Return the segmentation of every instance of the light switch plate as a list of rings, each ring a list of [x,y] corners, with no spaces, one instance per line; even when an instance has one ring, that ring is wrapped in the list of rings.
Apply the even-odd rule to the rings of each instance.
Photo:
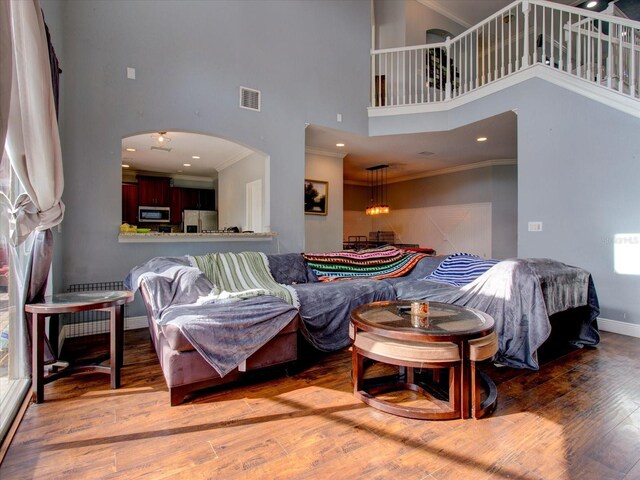
[[[530,221],[532,222],[528,222],[528,231],[531,232],[538,232],[542,231],[543,224],[539,221]]]
[[[131,67],[127,67],[127,78],[130,79],[135,79],[136,77],[136,75],[135,68]]]

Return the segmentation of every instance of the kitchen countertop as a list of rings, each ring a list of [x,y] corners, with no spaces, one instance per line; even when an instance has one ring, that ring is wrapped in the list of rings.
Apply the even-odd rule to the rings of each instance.
[[[119,233],[118,238],[119,243],[156,243],[167,242],[171,243],[186,242],[224,242],[247,241],[270,241],[278,235],[273,232],[250,233],[240,232],[241,233],[226,232],[204,233],[161,233],[157,232],[139,233]]]

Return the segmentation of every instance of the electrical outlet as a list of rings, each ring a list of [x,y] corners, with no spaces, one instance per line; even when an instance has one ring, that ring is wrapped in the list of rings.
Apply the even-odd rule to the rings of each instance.
[[[531,232],[539,232],[543,230],[543,223],[539,221],[530,221],[532,222],[528,222],[528,231]]]

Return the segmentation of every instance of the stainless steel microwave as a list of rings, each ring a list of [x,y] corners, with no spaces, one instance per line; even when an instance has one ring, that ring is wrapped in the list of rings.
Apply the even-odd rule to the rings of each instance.
[[[139,206],[138,215],[138,223],[170,223],[170,207]]]

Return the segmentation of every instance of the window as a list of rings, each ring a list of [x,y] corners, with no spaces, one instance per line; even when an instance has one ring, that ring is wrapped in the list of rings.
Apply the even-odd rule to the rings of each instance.
[[[16,255],[12,255],[7,237],[8,233],[8,219],[5,208],[0,214],[0,282],[0,440],[4,437],[16,414],[30,384],[30,380],[27,365],[27,352],[23,340],[24,336],[22,326],[25,318],[14,306],[20,304],[19,300],[18,279],[16,263],[21,261],[20,248]],[[3,148],[3,153],[0,163],[0,191],[9,199],[13,201],[17,195],[16,186],[18,182],[12,171],[8,157]],[[21,256],[26,259],[26,254]]]

